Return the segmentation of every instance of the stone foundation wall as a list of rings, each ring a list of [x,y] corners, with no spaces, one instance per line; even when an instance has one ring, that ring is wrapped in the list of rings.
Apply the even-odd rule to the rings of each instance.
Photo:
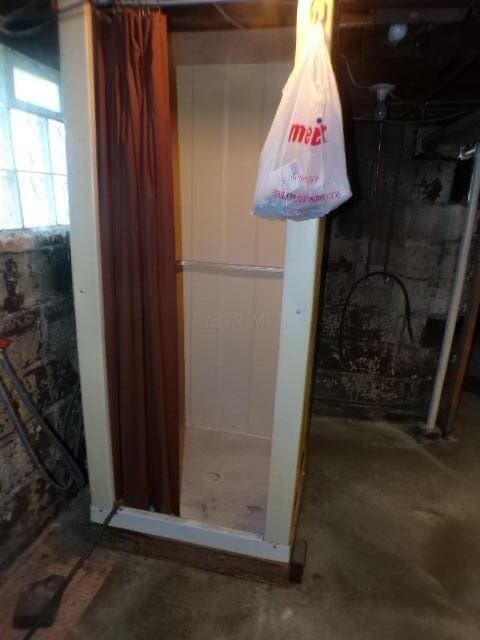
[[[46,419],[68,442],[76,439],[76,434],[64,433],[64,422],[66,411],[78,382],[77,359],[68,231],[61,228],[45,231],[0,231],[0,336],[9,338],[14,342],[7,350],[8,357],[23,381],[30,395]],[[0,409],[0,567],[9,561],[13,554],[32,540],[38,530],[57,510],[65,498],[46,484],[32,464],[2,407]],[[20,407],[20,413],[26,421],[41,458],[55,469],[55,456],[48,443]]]
[[[378,220],[372,224],[372,189],[379,129],[377,124],[358,123],[350,140],[351,175],[355,199],[331,216],[326,248],[326,273],[319,315],[313,396],[314,411],[325,414],[361,416],[369,418],[399,418],[422,417],[427,410],[448,308],[465,213],[464,205],[449,202],[455,164],[447,161],[414,157],[416,126],[384,124],[376,208]],[[343,305],[352,286],[366,271],[384,270],[389,234],[391,240],[387,260],[387,269],[401,280],[409,296],[413,341],[409,339],[404,322],[405,301],[400,287],[393,278],[373,277],[358,286],[352,296],[345,315],[343,348],[340,354],[339,336]],[[394,203],[395,178],[400,157],[397,199]],[[370,248],[370,264],[368,268],[369,238],[372,230],[373,241]],[[389,214],[392,210],[391,229],[389,233]],[[403,150],[399,150],[403,134]]]

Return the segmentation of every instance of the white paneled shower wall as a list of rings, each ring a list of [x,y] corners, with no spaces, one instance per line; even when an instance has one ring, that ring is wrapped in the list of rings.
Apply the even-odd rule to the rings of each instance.
[[[179,52],[176,68],[177,162],[177,259],[185,262],[179,280],[181,294],[185,401],[185,427],[182,497],[182,515],[257,531],[262,531],[268,478],[269,442],[272,432],[282,289],[282,273],[243,269],[233,270],[224,265],[240,265],[283,268],[285,227],[283,222],[261,220],[250,215],[259,155],[292,65],[288,38],[285,55],[272,54],[272,47],[261,43],[264,33],[259,31],[243,36],[238,32],[224,32],[220,34],[181,34],[173,50]],[[219,39],[224,59],[218,60],[212,51]],[[281,32],[272,36],[277,52],[282,50]],[[201,442],[203,430],[209,445]]]

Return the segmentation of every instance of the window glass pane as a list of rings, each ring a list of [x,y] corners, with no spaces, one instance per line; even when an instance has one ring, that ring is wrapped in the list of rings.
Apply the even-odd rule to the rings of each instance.
[[[14,171],[0,171],[0,229],[17,229],[22,227],[22,221],[15,176]]]
[[[55,120],[49,119],[48,122],[48,126],[50,149],[51,169],[53,173],[62,174],[66,175],[67,171],[66,160],[65,135],[65,127],[63,123]]]
[[[46,119],[33,114],[14,109],[11,109],[10,113],[11,119],[11,126],[15,165],[18,170],[45,172],[50,171],[49,148],[48,144],[47,123]]]
[[[8,104],[7,97],[7,63],[6,48],[0,44],[0,104],[5,106]]]
[[[60,92],[58,84],[41,76],[26,71],[18,67],[14,67],[13,73],[14,81],[14,89],[16,99],[59,113],[61,112]]]
[[[53,225],[56,223],[55,211],[52,186],[52,175],[40,174],[25,172],[18,172],[18,180],[24,224],[25,227],[35,227]]]
[[[7,108],[0,106],[0,169],[14,169],[12,150],[11,146],[9,113]]]
[[[70,223],[67,179],[65,176],[55,175],[53,177],[56,211],[57,224],[63,225],[67,225]]]

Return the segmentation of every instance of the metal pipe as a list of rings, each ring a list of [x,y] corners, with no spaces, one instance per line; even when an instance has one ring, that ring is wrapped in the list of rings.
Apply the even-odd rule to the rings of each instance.
[[[378,136],[375,167],[372,185],[370,202],[371,210],[371,215],[370,230],[366,264],[365,271],[367,274],[370,270],[372,254],[372,247],[377,224],[377,206],[378,184],[379,180],[381,159],[383,136],[383,119],[379,123],[379,132]]]
[[[442,393],[450,357],[461,300],[462,292],[467,268],[470,249],[475,226],[480,189],[480,143],[477,143],[475,148],[474,163],[468,199],[464,231],[460,248],[455,277],[454,287],[449,309],[442,347],[433,390],[428,417],[425,428],[427,433],[434,433],[436,425]]]
[[[282,267],[266,266],[248,265],[202,261],[188,260],[178,260],[176,264],[179,268],[188,267],[193,267],[220,270],[232,271],[265,273],[272,274],[283,274],[284,270]]]

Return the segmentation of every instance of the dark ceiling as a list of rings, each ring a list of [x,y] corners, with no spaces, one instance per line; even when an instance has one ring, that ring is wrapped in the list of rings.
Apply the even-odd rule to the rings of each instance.
[[[396,85],[396,96],[404,101],[421,104],[431,99],[437,101],[436,110],[450,107],[440,107],[439,101],[480,101],[480,0],[340,0],[337,9],[333,58],[340,86],[357,114],[370,109],[375,97],[367,90],[354,88],[346,69],[345,57],[348,60],[353,78],[358,85],[370,85],[380,82],[388,82]],[[266,0],[187,6],[167,9],[169,30],[202,30],[295,27],[296,0]],[[15,37],[1,36],[2,41],[50,65],[58,65],[58,48],[56,24],[53,19],[42,31],[31,37]],[[50,0],[39,0],[27,13],[7,25],[10,30],[29,28],[53,15],[50,11]],[[387,40],[388,26],[394,22],[408,22],[408,33],[404,40],[394,48]],[[30,0],[0,0],[0,13],[4,15],[32,2]]]
[[[374,95],[368,90],[355,88],[346,70],[345,56],[356,84],[369,86],[383,81],[396,85],[396,96],[400,99],[398,113],[404,115],[406,101],[421,105],[426,101],[436,100],[435,113],[454,108],[451,104],[444,107],[437,103],[441,100],[466,102],[480,99],[480,3],[469,0],[341,0],[337,6],[334,57],[337,74],[344,96],[348,96],[355,114],[370,113],[375,100]],[[176,30],[295,27],[296,1],[271,2],[242,2],[221,4],[222,11],[213,5],[168,9],[169,28]],[[388,26],[393,23],[408,23],[408,30],[406,38],[394,48],[387,40]],[[418,113],[418,107],[411,107]]]
[[[345,0],[341,5],[339,37],[336,52],[337,75],[349,94],[357,112],[371,100],[366,91],[352,87],[352,81],[347,72],[346,59],[350,65],[351,74],[357,84],[367,86],[380,82],[388,82],[396,85],[396,95],[401,99],[422,105],[426,102],[447,100],[451,104],[445,108],[436,103],[436,113],[452,106],[453,101],[467,103],[471,100],[480,100],[480,11],[476,2],[443,2],[439,0],[418,2],[370,1],[361,4],[370,6],[366,27],[351,26],[351,14],[345,10],[358,7],[359,1]],[[395,47],[390,44],[387,37],[389,24],[406,21],[409,25],[406,38]],[[414,12],[414,18],[408,18]]]
[[[53,68],[58,68],[59,64],[58,39],[58,31],[55,17],[50,7],[50,0],[40,0],[36,2],[29,0],[0,0],[0,16],[12,16],[9,21],[1,24],[0,41],[9,46]],[[13,35],[19,32],[20,34],[27,29],[26,35]],[[33,34],[28,30],[34,29]],[[44,26],[39,27],[40,23]]]

